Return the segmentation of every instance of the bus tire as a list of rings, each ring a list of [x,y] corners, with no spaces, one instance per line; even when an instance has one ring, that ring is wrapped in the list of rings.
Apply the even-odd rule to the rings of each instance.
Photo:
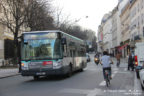
[[[79,71],[82,72],[84,71],[82,67]]]
[[[39,76],[33,76],[34,80],[38,80],[39,78]]]
[[[71,77],[72,75],[72,65],[70,63],[69,68],[69,72],[67,73],[67,77]]]

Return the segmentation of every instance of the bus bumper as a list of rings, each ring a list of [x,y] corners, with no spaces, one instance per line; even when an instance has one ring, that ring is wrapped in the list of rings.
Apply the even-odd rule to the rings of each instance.
[[[69,72],[68,68],[67,67],[63,68],[64,67],[57,69],[41,69],[41,72],[40,69],[36,69],[24,70],[21,71],[21,75],[24,76],[42,76],[55,75],[63,75]]]

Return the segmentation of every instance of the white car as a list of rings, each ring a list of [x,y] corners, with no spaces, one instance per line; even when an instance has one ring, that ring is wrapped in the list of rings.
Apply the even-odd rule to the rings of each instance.
[[[143,69],[139,71],[140,80],[142,89],[144,90],[144,69]]]

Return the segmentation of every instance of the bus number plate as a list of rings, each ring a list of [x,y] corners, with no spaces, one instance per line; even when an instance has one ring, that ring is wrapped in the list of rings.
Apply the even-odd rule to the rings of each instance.
[[[43,72],[37,72],[36,75],[45,75],[47,73]]]

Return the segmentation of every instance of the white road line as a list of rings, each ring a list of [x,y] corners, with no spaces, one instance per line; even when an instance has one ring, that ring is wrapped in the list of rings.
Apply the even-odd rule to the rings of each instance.
[[[88,93],[86,96],[95,96],[100,95],[101,92],[102,94],[102,90],[100,89],[95,88],[95,89]]]
[[[59,92],[64,93],[69,93],[82,94],[86,94],[86,96],[95,96],[103,92],[101,91],[103,90],[96,88],[92,90],[78,89],[73,89],[69,88],[71,89],[64,89]]]
[[[136,74],[135,72],[134,79],[134,90],[140,94],[136,94],[135,96],[139,96],[142,92],[141,87],[140,89],[141,84],[140,86],[140,80],[139,82],[136,76]]]
[[[124,71],[127,71],[127,68],[124,68]]]
[[[68,89],[64,89],[59,92],[66,93],[72,93],[83,94],[87,94],[91,92],[91,90],[79,89],[74,89],[70,88]]]
[[[111,69],[114,71],[118,71],[120,69],[116,68]]]
[[[106,85],[105,81],[103,81],[98,85],[101,86],[105,86]],[[118,72],[118,71],[114,71],[112,75],[112,79]]]

